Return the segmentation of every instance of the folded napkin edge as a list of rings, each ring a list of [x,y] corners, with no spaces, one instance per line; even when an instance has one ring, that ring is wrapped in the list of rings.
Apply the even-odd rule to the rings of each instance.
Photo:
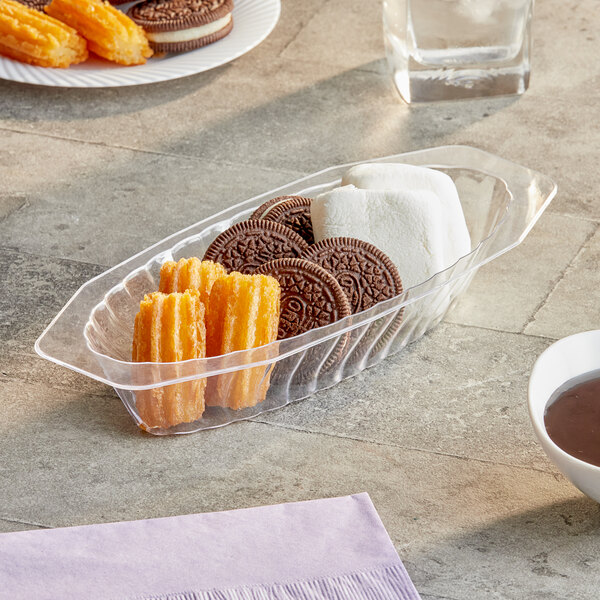
[[[157,595],[138,595],[126,598],[113,598],[113,600],[265,600],[265,591],[269,591],[268,600],[314,600],[316,593],[323,594],[323,598],[351,597],[356,599],[365,598],[372,600],[421,600],[419,594],[399,557],[396,563],[375,568],[334,574],[313,579],[240,586],[227,589],[218,588],[207,590],[190,590]],[[351,594],[347,596],[340,596],[340,593]],[[367,591],[368,595],[357,595]]]
[[[368,492],[364,491],[352,494],[322,498],[315,498],[304,500],[295,500],[273,504],[260,504],[255,506],[209,511],[197,513],[188,513],[145,518],[143,519],[130,519],[114,521],[107,521],[99,523],[87,523],[75,525],[44,525],[39,529],[25,529],[17,531],[0,532],[0,536],[11,536],[43,534],[49,531],[65,531],[83,529],[93,527],[116,526],[121,526],[138,523],[144,521],[152,521],[156,522],[165,521],[180,518],[248,512],[284,506],[300,505],[311,503],[319,503],[347,499],[352,499],[360,501],[367,499],[374,509],[373,503]]]

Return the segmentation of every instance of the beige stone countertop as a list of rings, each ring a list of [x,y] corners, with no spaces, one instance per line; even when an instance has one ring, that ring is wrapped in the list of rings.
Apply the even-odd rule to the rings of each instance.
[[[600,587],[600,506],[575,489],[549,462],[534,438],[526,408],[528,375],[537,356],[556,339],[580,331],[600,328],[600,60],[600,18],[597,1],[540,0],[536,7],[531,87],[524,95],[408,107],[396,96],[385,68],[379,0],[284,0],[279,25],[263,44],[232,63],[203,74],[148,86],[113,89],[64,90],[0,82],[0,532],[176,515],[368,492],[423,600],[496,599],[597,600]],[[36,338],[82,282],[160,239],[227,206],[330,165],[446,144],[470,144],[549,175],[559,184],[558,195],[522,245],[481,269],[459,306],[434,331],[382,364],[313,397],[246,422],[187,436],[156,438],[140,433],[111,388],[37,358],[32,347]]]

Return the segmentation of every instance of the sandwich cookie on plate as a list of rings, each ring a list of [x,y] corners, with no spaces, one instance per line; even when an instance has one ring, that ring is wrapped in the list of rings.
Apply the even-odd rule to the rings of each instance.
[[[233,27],[233,19],[232,15],[233,5],[233,0],[146,0],[129,8],[128,15],[145,30],[151,46],[156,52],[180,52],[199,48],[217,41],[229,34]]]

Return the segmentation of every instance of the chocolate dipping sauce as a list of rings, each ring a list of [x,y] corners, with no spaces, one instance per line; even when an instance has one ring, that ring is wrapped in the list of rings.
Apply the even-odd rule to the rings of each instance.
[[[576,380],[569,382],[555,394],[555,400],[551,400],[547,406],[544,419],[546,429],[551,439],[562,449],[569,454],[592,465],[600,466],[600,371],[589,375],[586,381]]]

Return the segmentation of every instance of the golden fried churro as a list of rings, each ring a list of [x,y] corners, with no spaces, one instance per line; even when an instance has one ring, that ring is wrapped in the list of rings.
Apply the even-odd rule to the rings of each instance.
[[[276,279],[269,276],[259,275],[243,275],[237,272],[232,273],[217,280],[212,288],[207,309],[207,357],[216,356],[240,350],[255,348],[275,341],[277,337],[280,309],[280,286]],[[222,406],[238,409],[254,406],[265,398],[269,385],[269,377],[265,367],[255,367],[213,377],[207,386],[206,403],[211,406]],[[269,358],[273,354],[266,352],[264,358]]]
[[[86,41],[72,28],[53,18],[13,0],[0,0],[0,54],[35,66],[65,68],[72,64],[81,62],[87,59],[88,54]]]
[[[146,296],[140,305],[140,310],[135,319],[132,358],[133,362],[172,362],[205,357],[206,353],[205,309],[196,290],[189,290],[184,293],[165,294],[158,292]],[[206,379],[195,380],[136,392],[136,406],[146,428],[160,427],[165,428],[199,419],[204,411],[204,394]]]
[[[44,9],[48,14],[66,23],[78,31],[88,42],[89,49],[103,58],[124,65],[130,65],[143,64],[152,54],[144,31],[122,12],[102,0],[54,0]]]
[[[160,278],[159,291],[164,293],[183,292],[188,289],[198,289],[200,296],[200,300],[207,306],[210,293],[214,283],[218,279],[227,275],[227,270],[220,264],[210,261],[201,261],[195,257],[185,259],[180,259],[178,262],[170,261],[163,263],[160,273]]]

